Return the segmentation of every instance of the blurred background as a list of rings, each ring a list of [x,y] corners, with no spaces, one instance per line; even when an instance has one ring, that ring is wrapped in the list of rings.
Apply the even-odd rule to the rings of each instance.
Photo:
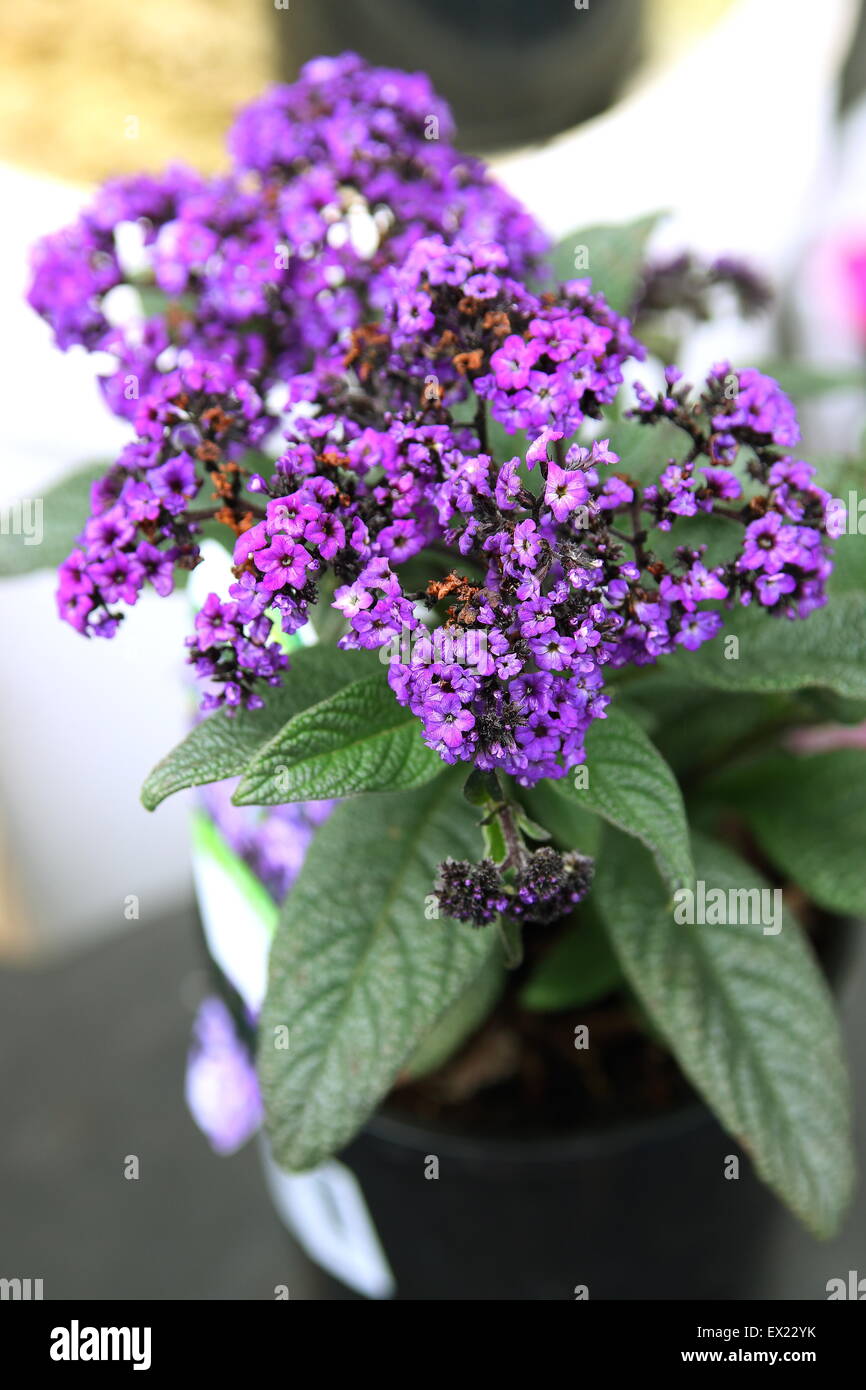
[[[831,367],[863,361],[866,315],[852,288],[852,265],[866,263],[866,10],[855,0],[638,0],[463,2],[413,0],[152,0],[145,6],[62,0],[0,1],[0,374],[7,404],[0,420],[0,505],[45,487],[76,463],[113,456],[127,435],[103,408],[83,353],[59,354],[23,300],[30,243],[73,218],[92,184],[110,174],[184,161],[211,172],[224,166],[223,136],[234,111],[276,77],[289,81],[310,55],[356,48],[373,61],[427,70],[454,106],[463,146],[481,152],[556,238],[575,227],[669,210],[652,250],[745,255],[781,292],[777,315],[749,326],[730,319],[694,331],[684,365],[695,372],[723,352],[743,362],[784,352]],[[0,1272],[53,1273],[50,1296],[267,1297],[288,1260],[248,1150],[225,1163],[211,1162],[182,1105],[182,1073],[190,1016],[205,985],[195,940],[185,797],[173,798],[151,816],[137,802],[143,776],[184,731],[189,715],[183,677],[184,596],[141,601],[117,643],[87,644],[54,617],[53,576],[38,574],[0,584],[0,993],[0,1095],[5,1131],[0,1158]],[[820,1298],[826,1278],[865,1262],[862,1213],[840,1242],[819,1252],[790,1228],[767,1276],[767,1293]],[[806,425],[823,453],[856,448],[862,426],[862,396],[842,393],[813,411]],[[153,1183],[132,1202],[129,1183],[105,1184],[105,1169],[146,1145],[153,1160]],[[866,1015],[862,961],[850,978],[847,1014],[852,1027]]]

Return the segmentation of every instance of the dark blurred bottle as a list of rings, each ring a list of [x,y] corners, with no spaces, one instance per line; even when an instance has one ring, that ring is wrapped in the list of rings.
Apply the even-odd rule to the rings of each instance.
[[[287,8],[276,8],[279,78],[290,82],[308,58],[354,50],[373,63],[413,71],[424,70],[453,108],[462,148],[488,152],[548,138],[606,110],[642,57],[643,0],[288,0]]]

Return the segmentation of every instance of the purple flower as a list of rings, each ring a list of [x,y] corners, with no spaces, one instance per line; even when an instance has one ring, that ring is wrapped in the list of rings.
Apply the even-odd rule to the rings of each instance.
[[[721,615],[715,611],[692,613],[684,617],[679,630],[674,637],[674,641],[689,650],[695,650],[706,641],[715,636],[723,626]]]
[[[310,555],[303,545],[287,536],[278,535],[272,538],[270,546],[256,551],[253,558],[256,566],[265,577],[262,582],[264,588],[272,592],[282,589],[287,583],[299,590],[305,585],[307,572],[313,563]]]
[[[544,495],[545,504],[550,508],[556,521],[562,522],[579,506],[585,503],[589,494],[584,476],[579,471],[569,471],[552,462],[548,466],[548,472]]]
[[[769,574],[778,572],[787,563],[795,560],[797,556],[797,538],[795,528],[784,525],[778,513],[770,513],[751,524],[746,528],[743,554],[737,566],[742,569],[762,569]]]
[[[490,363],[497,387],[508,390],[517,390],[527,386],[531,369],[539,354],[538,345],[534,342],[528,343],[513,333],[505,339],[501,347],[491,356]]]
[[[536,463],[543,463],[547,461],[548,444],[562,439],[562,431],[545,426],[533,443],[528,449],[526,455],[527,466],[531,468]]]
[[[148,483],[154,495],[160,499],[164,507],[173,514],[179,514],[185,510],[190,499],[195,496],[198,484],[196,478],[194,461],[186,454],[181,453],[163,465],[150,471],[148,475]]]
[[[774,572],[758,576],[756,584],[759,599],[762,604],[769,607],[777,604],[782,596],[793,593],[796,588],[796,581],[792,575],[784,572]]]
[[[260,1127],[263,1117],[263,1108],[253,1061],[247,1049],[240,1043],[230,1014],[220,999],[211,996],[202,1002],[195,1020],[193,1042],[187,1064],[185,1092],[187,1104],[194,1119],[217,1153],[230,1154],[238,1150]]]
[[[136,547],[135,556],[142,577],[151,583],[153,587],[160,596],[166,596],[172,592],[174,587],[174,572],[175,556],[173,552],[160,550],[147,542],[142,542]]]
[[[516,525],[513,536],[513,551],[517,558],[520,565],[530,567],[534,566],[540,550],[540,539],[537,533],[536,523],[530,518]]]

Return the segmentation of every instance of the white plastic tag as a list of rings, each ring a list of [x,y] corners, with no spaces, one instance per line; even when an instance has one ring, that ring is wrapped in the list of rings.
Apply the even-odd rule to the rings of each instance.
[[[280,1217],[313,1261],[354,1290],[372,1299],[387,1299],[395,1294],[396,1284],[359,1185],[353,1173],[344,1165],[332,1159],[307,1173],[289,1174],[280,1169],[273,1160],[266,1142],[262,1137],[261,1149],[267,1185]]]

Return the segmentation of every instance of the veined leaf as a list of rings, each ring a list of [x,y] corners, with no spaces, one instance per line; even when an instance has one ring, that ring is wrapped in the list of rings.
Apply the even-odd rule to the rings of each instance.
[[[433,885],[438,864],[447,857],[477,859],[481,847],[476,814],[461,795],[462,774],[448,772],[414,792],[368,798],[361,809],[354,803],[341,804],[318,832],[285,907],[272,951],[268,990],[260,1026],[259,1067],[274,1154],[282,1165],[295,1171],[310,1168],[344,1146],[366,1120],[437,1021],[462,995],[498,946],[497,933],[434,917]]]
[[[422,785],[437,776],[443,769],[442,759],[422,741],[420,720],[407,709],[398,704],[381,671],[348,685],[295,715],[259,750],[246,769],[233,799],[237,805],[271,805],[291,801],[345,797],[367,792],[398,791]]]
[[[727,920],[726,925],[678,924],[645,852],[618,834],[607,838],[595,885],[595,900],[629,983],[692,1083],[753,1161],[757,1171],[802,1220],[820,1236],[834,1233],[851,1196],[853,1181],[848,1084],[832,997],[797,921],[787,915],[778,935],[765,934],[763,924]],[[753,868],[725,847],[695,836],[698,879],[730,896],[768,885]]]
[[[348,651],[318,645],[293,652],[290,669],[284,674],[284,684],[266,693],[264,708],[230,715],[220,710],[201,721],[149,774],[141,793],[142,802],[148,810],[154,810],[166,797],[180,790],[240,775],[261,748],[300,711],[369,672],[376,659],[368,652]]]
[[[576,769],[556,784],[556,792],[568,795],[586,810],[595,812],[613,825],[636,837],[652,851],[661,873],[673,887],[691,882],[693,871],[688,830],[681,792],[671,769],[638,723],[622,710],[611,706],[605,719],[598,719],[591,726],[586,737],[586,767]]]

